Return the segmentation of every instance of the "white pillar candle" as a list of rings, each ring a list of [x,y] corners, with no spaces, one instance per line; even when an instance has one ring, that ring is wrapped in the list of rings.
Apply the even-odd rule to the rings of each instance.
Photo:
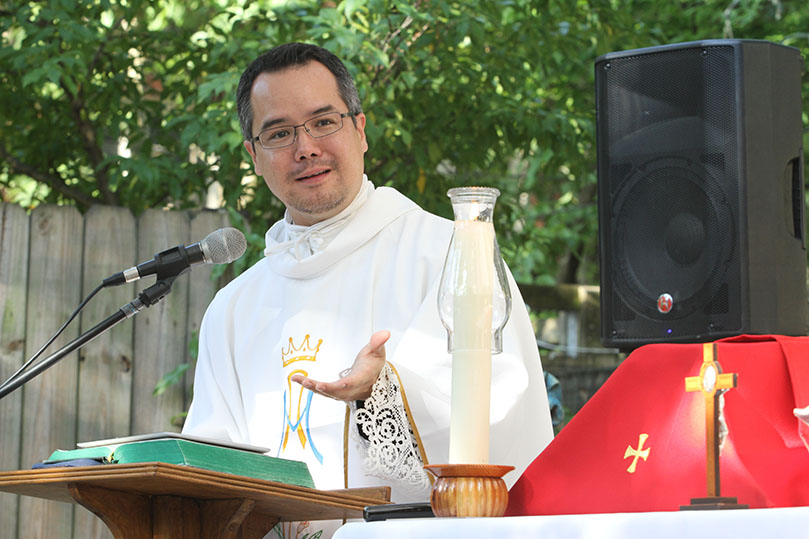
[[[488,464],[489,444],[489,422],[491,371],[492,297],[495,276],[493,263],[494,229],[492,223],[460,220],[455,222],[454,236],[455,246],[459,254],[459,262],[453,306],[453,344],[449,464]]]

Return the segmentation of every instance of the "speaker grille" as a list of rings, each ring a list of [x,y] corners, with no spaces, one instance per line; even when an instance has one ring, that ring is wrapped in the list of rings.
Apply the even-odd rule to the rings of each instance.
[[[739,285],[738,243],[740,235],[739,146],[737,141],[736,52],[733,46],[692,47],[610,59],[596,66],[598,101],[599,197],[609,197],[609,203],[600,204],[601,237],[602,269],[612,276],[611,288],[602,286],[602,301],[609,313],[605,330],[613,340],[677,340],[678,334],[701,335],[740,328],[742,318],[738,307]],[[626,316],[629,309],[637,316]]]
[[[628,304],[648,318],[660,320],[680,319],[703,309],[723,284],[729,261],[733,256],[731,238],[736,235],[730,205],[718,183],[703,165],[684,158],[666,157],[645,163],[623,183],[624,187],[615,199],[613,224],[615,241],[614,247],[616,290]],[[671,295],[674,301],[671,312],[661,313],[656,303],[662,293]]]

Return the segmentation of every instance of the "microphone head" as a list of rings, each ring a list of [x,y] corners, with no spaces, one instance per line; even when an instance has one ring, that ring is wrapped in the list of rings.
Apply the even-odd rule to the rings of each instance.
[[[221,228],[207,235],[200,243],[204,258],[205,263],[216,264],[230,263],[243,255],[246,249],[246,239],[242,232],[234,228]]]

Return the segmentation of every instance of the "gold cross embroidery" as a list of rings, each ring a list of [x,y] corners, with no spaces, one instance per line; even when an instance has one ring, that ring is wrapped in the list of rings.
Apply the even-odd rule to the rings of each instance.
[[[706,443],[707,495],[712,498],[720,495],[719,450],[719,445],[716,434],[718,429],[719,415],[717,408],[717,400],[724,391],[737,386],[737,373],[722,374],[721,366],[714,360],[716,353],[716,343],[703,343],[703,360],[699,376],[685,378],[685,388],[687,392],[701,391],[704,397],[705,407]]]
[[[627,469],[627,473],[634,473],[636,470],[638,459],[641,458],[646,461],[650,452],[650,448],[642,449],[643,445],[649,436],[646,432],[639,435],[638,449],[634,449],[631,445],[628,445],[625,451],[624,459],[631,457],[634,457],[631,463]]]

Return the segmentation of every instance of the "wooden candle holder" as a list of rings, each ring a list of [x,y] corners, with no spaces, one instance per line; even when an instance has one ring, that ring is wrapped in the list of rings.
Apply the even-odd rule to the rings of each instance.
[[[508,490],[502,477],[514,468],[514,466],[462,464],[442,464],[440,465],[426,465],[425,469],[436,477],[431,494],[431,506],[436,517],[498,517],[504,515],[508,502]]]

